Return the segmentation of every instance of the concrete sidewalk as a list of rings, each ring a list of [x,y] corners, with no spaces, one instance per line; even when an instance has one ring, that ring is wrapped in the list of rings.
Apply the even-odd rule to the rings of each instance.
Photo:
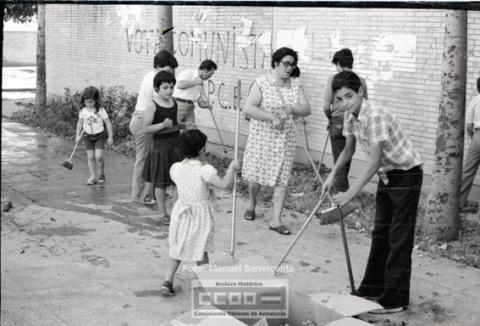
[[[174,298],[164,298],[159,294],[168,258],[168,227],[158,225],[156,211],[143,206],[128,203],[133,159],[111,152],[107,152],[106,163],[107,183],[103,186],[85,186],[88,173],[83,145],[75,155],[73,171],[60,166],[73,147],[72,143],[22,125],[2,120],[2,196],[9,195],[14,207],[9,213],[1,213],[1,325],[170,325],[169,321],[191,309],[191,280],[194,276],[190,270],[180,267],[175,284],[182,289]],[[459,265],[446,259],[430,259],[421,252],[414,251],[411,302],[410,309],[401,313],[379,317],[369,314],[359,316],[363,320],[381,325],[480,325],[480,313],[478,309],[480,298],[480,270]],[[287,263],[293,270],[281,276],[289,278],[290,288],[306,296],[320,292],[349,292],[349,285],[339,226],[335,225],[321,226],[315,220],[309,226],[289,256]],[[270,203],[262,203],[258,212],[266,216],[251,222],[243,220],[242,216],[247,204],[245,198],[239,198],[237,206],[236,256],[241,257],[263,255],[271,265],[276,265],[287,248],[294,235],[286,237],[268,230],[268,217],[273,213]],[[210,260],[221,261],[228,257],[230,242],[231,193],[217,192],[218,198],[216,217],[216,250]],[[356,285],[360,283],[368,255],[370,239],[354,230],[347,230]],[[306,218],[303,214],[285,210],[285,223],[295,233],[299,230]]]

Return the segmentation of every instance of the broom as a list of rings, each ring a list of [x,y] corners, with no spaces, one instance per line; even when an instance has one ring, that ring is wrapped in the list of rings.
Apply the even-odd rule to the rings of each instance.
[[[224,154],[227,154],[227,150],[221,134],[219,129],[214,115],[212,109],[209,108],[208,111],[209,109],[210,114],[215,126],[216,131],[223,148],[224,152]],[[202,86],[201,90],[204,98],[205,98],[209,105],[210,105],[209,96],[206,95],[205,91]]]
[[[64,161],[62,165],[64,167],[70,170],[72,170],[73,166],[72,159],[77,148],[79,142],[78,141],[75,145],[73,150],[69,158]],[[82,137],[84,132],[84,130],[83,129],[79,137]]]

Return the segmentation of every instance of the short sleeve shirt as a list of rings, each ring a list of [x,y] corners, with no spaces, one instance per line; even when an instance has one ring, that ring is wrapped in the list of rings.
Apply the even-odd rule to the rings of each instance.
[[[136,111],[144,112],[146,109],[149,103],[151,103],[154,93],[154,89],[153,82],[155,75],[161,70],[157,69],[153,69],[145,75],[141,83],[139,91],[135,108]]]
[[[189,81],[193,80],[198,77],[198,70],[185,70],[180,73],[176,79],[176,85],[174,89],[173,96],[181,99],[194,101],[194,102],[198,100],[200,96],[201,86],[193,86],[186,89],[179,89],[177,84],[181,81]]]
[[[408,170],[423,163],[419,154],[413,147],[414,146],[394,115],[386,110],[379,108],[373,108],[365,99],[358,118],[345,111],[343,135],[346,137],[354,136],[365,154],[370,157],[370,146],[378,143],[383,142],[380,166],[378,173],[383,182],[387,185],[386,172],[393,170]]]
[[[100,108],[96,114],[95,109],[90,109],[85,107],[80,110],[79,117],[81,119],[83,119],[83,128],[86,134],[96,134],[104,131],[104,127],[103,120],[109,118],[104,108]]]
[[[473,123],[475,129],[480,129],[480,94],[479,94],[472,99],[467,108],[466,115],[466,124],[468,124]]]
[[[206,164],[202,167],[201,174],[201,178],[206,184],[213,175],[217,175],[218,172],[217,171],[212,165]]]

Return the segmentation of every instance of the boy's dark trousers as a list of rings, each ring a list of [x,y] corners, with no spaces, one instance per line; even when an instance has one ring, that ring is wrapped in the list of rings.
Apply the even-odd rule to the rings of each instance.
[[[389,182],[386,186],[380,179],[377,191],[375,224],[372,234],[372,243],[364,278],[358,291],[368,296],[380,296],[378,302],[386,308],[406,307],[409,303],[410,282],[411,274],[411,255],[413,247],[416,218],[423,176],[422,170],[419,165],[409,170],[395,170],[387,173]]]
[[[332,152],[334,163],[335,164],[339,156],[345,147],[346,142],[346,138],[342,135],[343,127],[343,116],[339,116],[337,117],[331,117],[329,121],[329,132],[331,143]],[[343,167],[338,170],[335,176],[334,183],[334,192],[346,192],[349,187],[348,175],[351,163],[350,159]]]

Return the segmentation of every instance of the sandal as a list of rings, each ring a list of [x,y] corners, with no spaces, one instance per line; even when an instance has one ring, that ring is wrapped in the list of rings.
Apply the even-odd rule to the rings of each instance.
[[[247,209],[244,214],[244,219],[250,221],[251,221],[255,220],[256,216],[255,211],[253,210],[249,210]]]
[[[174,296],[175,294],[174,289],[173,291],[173,286],[172,282],[168,281],[164,281],[161,287],[160,291],[163,296]]]
[[[156,200],[153,198],[149,196],[146,196],[143,201],[143,204],[148,205],[152,205],[156,204]]]
[[[170,215],[167,214],[160,218],[160,223],[162,223],[164,225],[169,225],[170,223]]]
[[[102,174],[100,175],[99,175],[98,179],[98,183],[100,184],[104,184],[106,180],[105,176],[106,175]]]
[[[94,178],[90,178],[86,181],[86,185],[92,185],[96,184],[96,179]]]
[[[269,229],[275,231],[280,234],[285,235],[290,235],[291,233],[291,232],[286,226],[282,224],[282,225],[275,227],[269,226]]]

